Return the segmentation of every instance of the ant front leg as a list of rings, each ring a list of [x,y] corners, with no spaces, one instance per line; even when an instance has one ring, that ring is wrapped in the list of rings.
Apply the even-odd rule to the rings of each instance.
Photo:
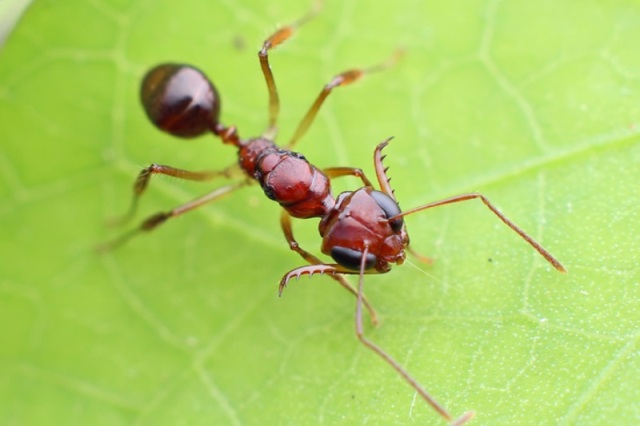
[[[372,187],[371,183],[364,173],[360,168],[344,167],[333,167],[329,168],[323,169],[323,171],[328,177],[333,178],[348,176],[358,177],[362,182],[364,186]]]
[[[118,238],[110,242],[105,243],[97,248],[98,251],[103,252],[115,249],[125,243],[138,234],[144,232],[149,232],[170,219],[181,215],[222,197],[249,183],[251,181],[245,181],[237,183],[231,184],[217,189],[203,196],[175,208],[169,211],[156,213],[146,219],[136,228],[122,235]]]
[[[289,25],[283,27],[279,29],[265,40],[261,49],[258,53],[260,64],[267,86],[269,98],[269,121],[268,126],[262,136],[268,139],[273,140],[277,132],[277,118],[279,114],[280,104],[279,97],[275,81],[269,62],[268,51],[278,46],[290,38],[294,33],[296,29],[311,19],[318,13],[321,6],[321,2],[317,0],[310,11],[300,19]]]
[[[312,254],[301,248],[294,237],[290,219],[291,217],[286,210],[282,210],[281,217],[281,226],[286,239],[291,249],[297,253],[311,265],[316,265],[325,266],[321,260]],[[343,275],[337,273],[337,271],[332,271],[328,276],[335,280],[344,288],[355,296],[357,296],[357,292],[348,282]],[[363,302],[370,315],[373,325],[377,326],[379,322],[377,314],[375,310],[370,304],[367,299],[363,295]],[[288,281],[291,277],[282,280],[279,289],[279,294],[281,295]]]
[[[154,163],[142,170],[139,174],[133,186],[133,195],[128,212],[120,218],[110,222],[114,225],[120,225],[126,223],[134,216],[138,206],[140,197],[146,190],[153,175],[158,174],[170,176],[180,179],[194,181],[206,181],[214,179],[218,177],[232,177],[234,170],[238,170],[238,166],[235,164],[220,171],[190,171],[176,168],[169,166],[156,164]]]

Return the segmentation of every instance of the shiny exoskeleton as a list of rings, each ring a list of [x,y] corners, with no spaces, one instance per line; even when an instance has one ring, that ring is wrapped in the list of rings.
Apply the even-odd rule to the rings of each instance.
[[[238,163],[221,171],[191,171],[154,163],[141,171],[134,185],[134,194],[130,209],[124,220],[129,219],[135,212],[139,199],[147,187],[153,174],[162,174],[194,181],[205,181],[220,177],[233,177],[239,169],[245,178],[217,189],[171,210],[154,214],[142,222],[136,229],[105,245],[102,249],[111,249],[125,242],[138,233],[150,231],[166,221],[220,198],[249,183],[258,182],[266,196],[282,206],[281,226],[289,247],[309,263],[284,274],[279,287],[280,294],[291,278],[303,275],[327,274],[356,297],[356,311],[355,326],[358,339],[397,371],[418,394],[445,419],[453,425],[463,424],[473,417],[473,412],[467,412],[455,420],[404,368],[381,348],[365,338],[362,317],[363,306],[368,310],[374,325],[378,322],[376,313],[363,294],[364,274],[389,272],[392,264],[402,264],[409,249],[409,239],[404,222],[404,216],[434,207],[478,198],[503,222],[524,239],[558,270],[564,272],[564,268],[550,253],[496,209],[483,194],[469,193],[430,203],[402,212],[389,184],[381,152],[391,138],[379,144],[373,152],[378,191],[360,169],[349,167],[317,168],[301,154],[290,149],[305,134],[326,98],[335,87],[351,84],[364,75],[390,66],[398,56],[369,69],[355,69],[339,73],[324,87],[302,120],[285,148],[277,146],[274,140],[277,132],[276,123],[279,110],[279,97],[269,64],[268,51],[288,39],[295,29],[311,17],[315,11],[291,25],[282,28],[266,39],[258,54],[269,95],[269,123],[265,132],[259,137],[242,139],[234,126],[227,127],[220,123],[221,100],[218,91],[202,71],[190,65],[167,63],[156,66],[147,73],[142,83],[141,100],[150,121],[161,130],[180,138],[191,138],[211,133],[237,149]],[[336,263],[326,263],[300,247],[293,235],[290,217],[303,219],[320,218],[319,231],[322,240],[321,251]],[[331,179],[350,175],[361,180],[362,186],[334,197],[331,190]],[[358,286],[354,287],[345,279],[344,274],[359,274]]]
[[[365,242],[369,245],[364,269],[385,272],[391,269],[389,263],[402,263],[405,257],[404,249],[408,244],[408,237],[403,226],[403,217],[387,220],[402,213],[391,195],[374,189],[359,169],[342,168],[323,171],[314,166],[300,153],[278,147],[273,140],[266,136],[242,140],[234,127],[227,128],[219,122],[221,100],[216,88],[202,72],[193,66],[181,64],[161,64],[151,69],[144,78],[141,93],[142,103],[151,122],[163,131],[182,138],[191,138],[210,132],[238,148],[238,164],[247,177],[258,182],[267,197],[279,203],[289,215],[299,219],[322,218],[318,229],[323,239],[322,252],[332,257],[339,266],[358,272]],[[366,186],[353,192],[345,192],[334,199],[329,175],[338,176],[338,171],[363,178]],[[170,174],[177,170],[166,166],[152,165],[141,173],[136,186],[146,188],[149,177],[154,173]],[[334,82],[344,78],[342,74],[334,78]],[[154,223],[159,219],[154,215]]]

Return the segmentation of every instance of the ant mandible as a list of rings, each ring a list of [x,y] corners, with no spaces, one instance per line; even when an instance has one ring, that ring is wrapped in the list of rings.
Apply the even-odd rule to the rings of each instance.
[[[202,206],[255,181],[260,184],[266,196],[282,205],[281,226],[289,247],[310,264],[297,268],[284,275],[279,284],[280,295],[290,279],[302,275],[327,274],[356,297],[355,322],[356,335],[360,342],[387,362],[428,404],[453,425],[460,425],[473,418],[474,412],[470,411],[455,419],[391,356],[364,336],[362,318],[363,305],[368,311],[375,326],[378,322],[376,313],[363,294],[364,274],[387,273],[393,264],[402,264],[409,249],[409,239],[404,222],[404,216],[435,207],[479,198],[498,218],[527,242],[560,272],[566,269],[545,249],[505,216],[481,193],[467,193],[420,206],[403,212],[399,208],[384,167],[382,151],[391,138],[379,143],[374,152],[375,171],[380,190],[376,190],[360,168],[334,167],[320,170],[298,153],[290,150],[309,128],[324,101],[334,88],[351,84],[366,74],[387,68],[397,60],[398,54],[378,65],[367,69],[353,69],[338,74],[324,87],[298,126],[288,144],[282,149],[273,142],[277,132],[276,123],[280,105],[277,88],[269,63],[269,51],[287,40],[299,27],[317,13],[318,6],[297,21],[281,28],[265,40],[258,54],[269,95],[269,124],[262,136],[243,140],[234,126],[227,127],[219,122],[221,99],[215,87],[201,71],[190,65],[168,63],[159,65],[148,71],[142,83],[141,100],[150,121],[160,129],[177,137],[192,138],[210,132],[238,149],[238,164],[221,171],[189,171],[155,163],[141,171],[134,184],[133,197],[129,211],[121,221],[126,221],[134,215],[140,198],[147,188],[152,175],[160,174],[193,181],[205,181],[220,177],[231,177],[238,166],[247,177],[242,181],[224,186],[171,210],[154,214],[142,222],[137,228],[102,246],[100,250],[110,250],[122,244],[140,232],[148,232],[170,219]],[[294,237],[290,217],[303,219],[320,218],[319,231],[322,238],[321,253],[331,256],[336,263],[328,264],[300,247]],[[357,190],[344,192],[334,198],[331,192],[330,178],[352,176],[360,179],[364,185]],[[355,288],[344,278],[344,274],[359,275],[358,284]]]

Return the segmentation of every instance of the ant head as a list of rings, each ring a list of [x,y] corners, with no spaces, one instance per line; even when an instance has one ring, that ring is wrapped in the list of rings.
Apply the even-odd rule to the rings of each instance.
[[[404,250],[409,243],[402,216],[393,218],[402,212],[395,200],[386,193],[368,187],[364,187],[352,192],[345,192],[338,196],[333,210],[321,221],[320,231],[323,236],[323,244],[322,251],[330,256],[342,267],[352,270],[359,270],[366,246],[365,270],[374,268],[377,272],[387,272],[390,268],[390,263],[401,264],[405,258]]]
[[[199,70],[189,65],[175,64],[160,64],[153,68],[145,75],[141,89],[141,100],[148,117],[153,124],[160,129],[175,136],[186,138],[191,138],[199,136],[209,131],[214,131],[218,124],[221,101],[218,92],[206,76]]]

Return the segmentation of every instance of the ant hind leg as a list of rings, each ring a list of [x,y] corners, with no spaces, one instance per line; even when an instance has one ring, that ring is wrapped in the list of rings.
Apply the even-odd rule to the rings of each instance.
[[[235,171],[239,170],[236,163],[222,170],[216,171],[190,171],[176,168],[169,166],[156,164],[154,163],[142,170],[136,179],[133,186],[133,196],[128,211],[121,217],[109,221],[109,225],[114,226],[119,226],[129,221],[135,214],[141,197],[146,190],[153,175],[160,174],[174,177],[180,179],[194,181],[208,181],[220,177],[224,177],[229,178],[233,176]]]
[[[139,226],[115,239],[101,245],[95,249],[99,252],[104,252],[112,250],[124,244],[137,235],[144,232],[148,232],[156,228],[167,220],[181,215],[202,206],[203,205],[218,199],[246,185],[251,181],[245,181],[240,182],[224,186],[206,194],[196,199],[165,212],[159,212],[150,216],[139,224]]]

